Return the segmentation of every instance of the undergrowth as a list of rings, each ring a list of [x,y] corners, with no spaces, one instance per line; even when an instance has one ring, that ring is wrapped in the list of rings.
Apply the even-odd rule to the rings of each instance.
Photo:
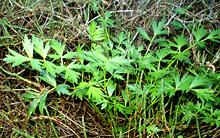
[[[57,95],[61,97],[70,97],[75,100],[79,99],[83,101],[87,101],[92,109],[100,116],[101,120],[111,125],[112,137],[183,137],[188,132],[183,132],[191,129],[196,131],[197,137],[202,137],[201,127],[206,126],[210,126],[214,128],[219,128],[220,124],[220,111],[219,109],[220,99],[219,95],[220,91],[219,87],[220,83],[219,63],[220,55],[219,47],[220,41],[220,29],[208,29],[204,24],[198,23],[183,23],[178,19],[171,21],[165,17],[158,20],[154,19],[150,20],[148,30],[141,26],[135,26],[134,32],[127,30],[118,32],[117,35],[113,33],[117,28],[117,24],[112,16],[113,12],[100,12],[99,2],[92,1],[88,7],[92,14],[99,15],[89,21],[86,28],[83,33],[87,35],[88,41],[80,43],[72,50],[65,42],[49,37],[42,37],[43,33],[27,35],[23,34],[22,47],[21,51],[10,48],[8,48],[9,53],[4,57],[3,62],[10,63],[11,67],[18,67],[34,74],[34,80],[31,81],[14,73],[9,72],[2,67],[0,69],[7,74],[15,77],[36,87],[27,90],[20,97],[29,104],[27,114],[28,120],[38,115],[50,118],[52,111],[48,107],[48,96],[53,95]],[[188,8],[177,8],[175,14],[187,17]],[[17,128],[13,128],[13,132],[18,136],[31,137],[31,134],[19,131]],[[82,128],[83,130],[83,136],[87,137],[88,130],[83,122]],[[58,137],[55,124],[51,121],[52,130],[55,136]]]
[[[208,68],[208,63],[200,63],[200,65],[194,65],[191,56],[191,50],[199,51],[205,49],[208,43],[219,43],[220,35],[220,30],[216,30],[208,31],[201,26],[192,29],[193,39],[191,43],[183,33],[176,36],[168,37],[168,32],[164,27],[166,22],[162,21],[152,21],[152,35],[149,35],[143,28],[137,28],[140,35],[148,45],[137,46],[132,43],[128,35],[124,32],[120,32],[118,36],[112,36],[109,32],[108,24],[104,25],[97,21],[92,21],[87,29],[91,41],[91,45],[80,45],[73,51],[69,51],[64,44],[54,39],[44,40],[33,35],[30,40],[27,35],[24,36],[23,45],[24,53],[19,53],[9,48],[10,55],[3,59],[8,63],[12,63],[12,67],[19,66],[26,68],[37,73],[37,78],[49,85],[37,91],[27,91],[23,96],[24,99],[31,102],[28,111],[28,118],[34,113],[37,107],[40,113],[49,115],[46,102],[48,94],[55,92],[60,96],[65,95],[71,96],[82,100],[86,99],[96,106],[96,110],[105,114],[106,118],[112,125],[112,132],[115,137],[122,137],[128,135],[138,135],[143,137],[162,133],[173,136],[178,132],[178,128],[189,125],[195,121],[198,134],[201,138],[200,129],[201,122],[219,127],[220,123],[220,111],[217,107],[219,104],[219,81],[220,75],[214,68]]]

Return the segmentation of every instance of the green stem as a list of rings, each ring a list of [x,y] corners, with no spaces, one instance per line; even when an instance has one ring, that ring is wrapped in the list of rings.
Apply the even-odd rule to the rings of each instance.
[[[148,53],[153,42],[156,36],[157,35],[154,35],[149,44],[147,49],[146,54]]]
[[[0,70],[1,70],[5,73],[11,76],[13,76],[25,82],[33,85],[41,90],[45,89],[40,85],[37,83],[31,81],[22,77],[15,73],[12,73],[6,70],[2,67],[0,65]]]
[[[52,128],[54,132],[56,137],[58,138],[58,135],[54,125],[51,119],[50,122]],[[49,113],[46,107],[45,109],[47,116],[51,117],[50,116]]]
[[[196,118],[196,123],[198,132],[199,138],[201,138],[201,135],[199,125],[198,118],[199,117],[195,116]]]

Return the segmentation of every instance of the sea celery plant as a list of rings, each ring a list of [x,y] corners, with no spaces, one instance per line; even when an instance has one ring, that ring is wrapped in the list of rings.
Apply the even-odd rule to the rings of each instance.
[[[208,42],[219,43],[220,36],[219,34],[220,30],[216,30],[209,32],[202,27],[191,29],[194,39],[191,44],[184,33],[167,39],[168,32],[164,27],[166,21],[152,22],[152,36],[147,33],[143,28],[137,28],[138,32],[147,45],[135,46],[130,33],[121,32],[115,37],[110,35],[107,25],[102,26],[104,22],[98,22],[92,21],[88,27],[88,34],[92,44],[86,47],[78,46],[75,51],[68,51],[67,46],[56,40],[49,40],[45,41],[33,35],[30,40],[25,34],[23,44],[24,54],[19,53],[9,48],[10,54],[3,59],[8,63],[12,63],[12,66],[29,67],[31,70],[36,72],[40,80],[46,82],[49,86],[39,92],[33,91],[28,91],[23,97],[31,102],[28,112],[29,117],[34,113],[37,107],[42,115],[47,109],[46,99],[48,94],[55,91],[59,95],[66,95],[73,96],[82,100],[86,98],[93,104],[96,104],[103,113],[107,114],[112,125],[113,133],[115,137],[126,135],[129,137],[142,136],[158,134],[168,134],[173,137],[177,131],[175,127],[182,127],[182,125],[190,125],[191,122],[196,121],[199,137],[200,135],[200,121],[213,125],[219,126],[220,118],[219,119],[220,112],[217,107],[219,103],[219,82],[220,76],[218,72],[211,71],[204,65],[198,69],[193,64],[191,50],[201,50],[206,48]],[[124,120],[122,124],[120,118]]]

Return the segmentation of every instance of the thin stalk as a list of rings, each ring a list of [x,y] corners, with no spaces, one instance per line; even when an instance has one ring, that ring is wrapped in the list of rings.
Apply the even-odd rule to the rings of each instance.
[[[151,40],[149,44],[147,49],[146,54],[148,53],[153,42],[156,36],[157,35],[154,35]]]
[[[82,122],[83,130],[84,138],[87,138],[86,130],[85,125],[84,118],[84,114],[82,117]]]
[[[56,137],[58,138],[58,135],[54,125],[51,119],[50,122],[52,128],[54,132]],[[50,116],[50,115],[46,107],[45,109],[47,116],[51,117]]]
[[[195,116],[196,120],[196,122],[198,133],[199,138],[201,138],[201,135],[199,125],[198,118],[199,117]]]
[[[1,70],[5,73],[11,76],[13,76],[23,81],[32,85],[33,85],[38,88],[42,91],[45,89],[40,85],[39,84],[32,81],[24,78],[19,75],[16,73],[12,73],[6,70],[2,67],[0,65],[0,70]]]
[[[143,78],[144,72],[144,70],[142,70],[140,76],[139,84],[141,84]]]

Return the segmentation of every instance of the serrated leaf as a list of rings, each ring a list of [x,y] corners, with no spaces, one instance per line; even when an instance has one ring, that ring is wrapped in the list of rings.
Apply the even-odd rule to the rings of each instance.
[[[40,96],[40,94],[35,92],[30,91],[22,95],[23,99],[29,101],[27,100],[32,100]]]
[[[111,75],[113,76],[112,77],[116,79],[123,80],[124,80],[123,76],[119,74],[115,73]]]
[[[28,118],[34,113],[40,101],[40,99],[36,98],[38,99],[35,99],[32,101],[27,113],[28,113]]]
[[[163,88],[163,92],[164,90],[169,96],[170,97],[174,96],[176,91],[175,90],[174,85],[173,87],[173,82],[168,78],[169,79],[164,79],[163,83],[164,83],[162,87]]]
[[[201,41],[197,42],[197,43],[199,47],[199,48],[204,49],[206,44],[205,42]]]
[[[186,13],[186,10],[182,8],[179,8],[175,9],[175,12],[180,15],[182,15]]]
[[[150,125],[148,126],[147,127],[147,132],[149,135],[153,133],[158,133],[156,132],[162,131],[155,125]]]
[[[190,89],[197,88],[195,87],[202,86],[206,86],[208,81],[207,78],[199,76],[196,76],[190,85]]]
[[[90,86],[87,92],[86,93],[86,94],[90,100],[91,98],[97,102],[103,101],[102,100],[103,96],[102,95],[103,93],[100,88],[94,87],[95,86]]]
[[[175,20],[171,22],[171,25],[177,29],[179,29],[183,28],[183,27],[182,23],[176,20]]]
[[[180,84],[178,88],[178,90],[180,90],[188,92],[190,89],[190,85],[192,82],[194,78],[195,77],[190,76],[186,74],[181,78]]]
[[[214,99],[213,90],[209,89],[191,89],[196,92],[197,97],[203,101],[203,102],[205,101],[209,102],[207,101],[216,101]]]
[[[152,23],[153,33],[154,31],[154,36],[160,35],[163,34],[167,34],[167,31],[164,29],[165,25],[165,21],[162,21],[156,22],[155,19]]]
[[[172,46],[179,48],[177,49],[179,49],[183,46],[188,44],[188,42],[186,38],[185,38],[183,34],[177,37],[174,37],[174,40],[176,43],[177,44]]]
[[[46,55],[50,58],[52,58],[54,60],[60,59],[61,57],[59,55],[55,54],[50,54]]]
[[[44,94],[43,94],[38,98],[40,99],[38,107],[41,114],[43,114],[43,110],[46,109],[46,100],[48,93],[49,92],[44,92]]]
[[[198,30],[193,30],[192,33],[196,39],[197,42],[199,42],[203,37],[207,35],[207,31],[203,28],[205,27],[201,27],[201,28],[196,29]]]
[[[63,94],[66,95],[71,95],[68,89],[70,86],[66,84],[59,84],[58,86],[57,84],[56,90],[59,95]]]
[[[43,64],[43,66],[46,70],[46,72],[55,77],[57,72],[58,67],[53,63],[49,61],[45,60]]]
[[[219,42],[220,38],[220,29],[216,29],[218,30],[211,31],[207,37],[206,39],[208,39],[214,42]]]
[[[188,51],[184,51],[186,52],[177,52],[176,55],[172,56],[172,58],[180,61],[184,61],[184,60],[188,59],[188,58],[190,54],[190,52]]]
[[[43,64],[37,59],[31,59],[30,62],[32,68],[36,70],[41,71],[42,69],[41,65]]]
[[[71,62],[67,67],[67,68],[72,69],[82,69],[83,67],[83,65],[75,63],[76,62]]]
[[[116,83],[115,83],[111,80],[110,79],[107,83],[107,91],[109,96],[111,97],[116,88]]]
[[[138,31],[143,39],[150,41],[151,40],[146,31],[141,28],[137,28]]]
[[[51,43],[51,46],[56,52],[61,58],[65,49],[65,45],[62,44],[56,40],[51,40],[50,45]]]
[[[101,110],[105,109],[107,107],[108,103],[106,102],[105,102],[101,104]]]
[[[82,101],[83,97],[86,95],[86,91],[87,92],[89,87],[90,87],[89,83],[85,82],[80,82],[80,83],[76,88],[73,94],[74,95],[78,98],[80,98]]]
[[[67,53],[62,57],[68,59],[74,58],[78,55],[77,54],[76,52],[69,52]]]
[[[5,56],[7,57],[2,60],[8,63],[13,63],[12,66],[13,67],[17,66],[21,64],[30,60],[30,58],[24,56],[18,53],[17,52],[10,49],[9,48],[9,52],[13,55],[7,55]]]
[[[43,73],[41,77],[40,75],[40,79],[44,81],[54,87],[56,87],[57,84],[56,81],[55,77],[54,77],[47,73]]]
[[[68,69],[68,67],[65,71],[65,77],[64,78],[68,81],[72,83],[77,83],[78,81],[78,79],[80,75],[81,74],[77,72],[72,70],[73,69]]]
[[[120,44],[122,44],[124,40],[125,41],[127,38],[124,32],[120,32],[118,35],[118,41],[116,41]]]
[[[43,40],[38,38],[34,36],[32,36],[32,42],[34,45],[34,51],[38,53],[43,59],[46,59],[48,52],[50,48],[49,44],[48,42],[45,46],[45,49],[44,47]]]
[[[104,35],[104,28],[99,28],[95,22],[93,22],[95,21],[91,22],[88,28],[89,38],[93,41],[99,41],[104,39],[105,38]]]
[[[162,48],[164,49],[160,49],[156,51],[156,55],[159,59],[160,60],[161,60],[171,53],[172,53],[172,50],[167,48]]]
[[[127,102],[128,104],[129,98],[129,97],[126,91],[124,91],[126,90],[122,91],[122,96],[126,106]]]
[[[24,49],[27,54],[29,58],[33,58],[33,49],[34,47],[30,40],[30,38],[29,40],[26,34],[24,37],[23,45]]]

